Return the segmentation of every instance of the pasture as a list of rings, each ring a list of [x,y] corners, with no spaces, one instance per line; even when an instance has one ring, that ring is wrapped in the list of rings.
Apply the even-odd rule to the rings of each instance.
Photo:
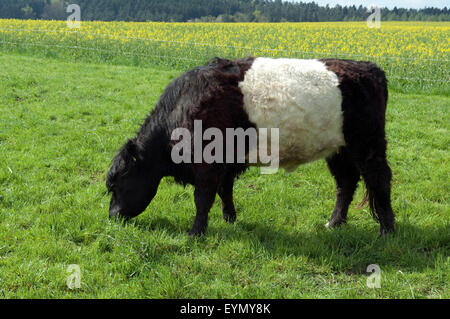
[[[0,298],[449,298],[450,243],[449,170],[450,123],[448,73],[448,48],[430,45],[431,49],[443,50],[436,65],[425,59],[423,77],[439,81],[392,80],[387,115],[388,158],[393,172],[392,203],[397,219],[396,234],[378,238],[378,224],[373,221],[367,208],[354,209],[363,195],[364,187],[360,184],[349,212],[348,224],[339,229],[329,230],[324,227],[334,206],[336,185],[324,161],[303,165],[290,175],[280,170],[276,175],[262,176],[256,168],[249,169],[235,184],[235,202],[238,215],[237,223],[230,225],[222,220],[218,198],[211,210],[209,226],[205,237],[189,238],[187,234],[195,214],[192,186],[182,187],[169,178],[164,179],[154,200],[142,215],[126,223],[108,219],[109,196],[105,187],[105,176],[113,157],[121,145],[135,133],[168,83],[190,65],[167,63],[176,59],[163,58],[159,64],[137,54],[129,58],[113,53],[82,56],[86,50],[66,50],[56,47],[34,45],[64,43],[55,39],[53,43],[15,39],[16,45],[7,44],[14,36],[0,31],[4,41],[0,51]],[[376,263],[381,269],[381,289],[368,288],[366,267]],[[67,288],[68,267],[71,263],[79,265],[81,270],[81,289]],[[423,74],[407,66],[403,68],[392,66],[391,77],[417,77]],[[449,23],[431,25],[441,30],[448,35]],[[195,57],[204,62],[211,52]],[[178,52],[179,57],[195,58]],[[110,41],[109,49],[118,44]],[[423,31],[424,37],[434,38]]]
[[[161,66],[184,70],[201,64],[216,56],[227,58],[238,58],[249,55],[270,57],[311,58],[321,58],[332,57],[371,61],[379,64],[387,73],[391,86],[403,92],[414,92],[419,89],[428,93],[448,93],[448,83],[450,79],[449,38],[450,22],[384,22],[381,29],[369,29],[365,22],[286,23],[168,23],[148,22],[144,23],[122,22],[83,22],[81,29],[69,29],[65,21],[11,20],[0,20],[0,47],[2,51],[61,58],[65,60],[140,66]]]

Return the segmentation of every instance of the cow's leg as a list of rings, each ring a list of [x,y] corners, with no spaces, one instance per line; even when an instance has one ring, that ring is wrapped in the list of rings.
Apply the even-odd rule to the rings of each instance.
[[[391,181],[392,175],[391,170],[387,162],[384,148],[383,151],[374,154],[369,158],[366,159],[361,165],[361,172],[365,182],[368,191],[370,208],[374,217],[380,224],[380,236],[394,231],[394,222],[395,220],[393,211],[391,205],[391,200],[390,196],[391,190]]]
[[[218,188],[219,182],[219,176],[214,169],[204,168],[196,170],[194,198],[195,203],[196,207],[196,216],[192,227],[189,233],[192,236],[199,235],[203,234],[206,230],[208,222],[208,214],[211,207],[213,205]]]
[[[341,148],[338,153],[329,158],[326,159],[329,169],[336,181],[336,204],[331,216],[325,227],[336,227],[346,222],[348,209],[351,202],[360,177],[360,172],[345,148]]]
[[[222,211],[223,219],[227,222],[233,223],[236,219],[236,213],[233,201],[233,191],[234,179],[235,177],[233,173],[227,172],[223,178],[218,189],[218,193],[222,201]]]

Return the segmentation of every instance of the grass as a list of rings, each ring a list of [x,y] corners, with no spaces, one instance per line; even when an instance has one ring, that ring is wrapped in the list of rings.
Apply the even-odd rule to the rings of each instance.
[[[291,174],[259,175],[257,169],[252,169],[237,181],[234,191],[239,220],[233,225],[223,223],[218,199],[210,212],[210,224],[206,235],[195,240],[186,236],[194,216],[192,186],[184,188],[167,178],[162,182],[157,195],[144,214],[126,224],[109,220],[107,212],[109,200],[104,184],[105,174],[115,153],[124,142],[136,132],[168,82],[181,72],[160,68],[146,68],[61,62],[49,59],[2,54],[0,61],[0,297],[9,298],[323,298],[449,298],[450,242],[449,176],[450,114],[448,110],[450,98],[445,95],[405,94],[392,91],[387,114],[390,163],[393,171],[393,205],[397,218],[397,233],[393,236],[378,238],[378,227],[367,210],[350,209],[348,226],[329,231],[323,227],[334,206],[334,182],[323,161],[302,166]],[[366,286],[368,264],[378,264],[381,269],[381,289],[371,289]],[[66,284],[69,264],[78,264],[81,269],[81,289],[69,290]],[[363,189],[360,185],[352,208],[362,196]]]

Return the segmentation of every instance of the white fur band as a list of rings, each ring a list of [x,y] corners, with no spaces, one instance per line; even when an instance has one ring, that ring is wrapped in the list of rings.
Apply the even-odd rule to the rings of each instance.
[[[289,171],[295,169],[298,165],[328,156],[345,143],[343,133],[342,96],[336,74],[326,68],[325,64],[316,60],[256,58],[250,69],[246,73],[244,79],[239,85],[244,96],[244,108],[252,122],[259,128],[279,128],[279,154],[280,166]]]

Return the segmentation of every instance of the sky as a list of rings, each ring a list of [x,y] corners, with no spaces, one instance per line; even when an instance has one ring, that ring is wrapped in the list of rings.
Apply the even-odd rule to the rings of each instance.
[[[357,6],[362,5],[368,7],[372,5],[376,5],[381,7],[385,7],[392,8],[395,6],[403,8],[413,8],[436,7],[441,8],[446,7],[450,7],[450,0],[370,0],[366,1],[360,0],[293,0],[296,1],[311,2],[313,1],[321,5],[329,4],[331,7],[337,4],[344,5],[355,5]]]

